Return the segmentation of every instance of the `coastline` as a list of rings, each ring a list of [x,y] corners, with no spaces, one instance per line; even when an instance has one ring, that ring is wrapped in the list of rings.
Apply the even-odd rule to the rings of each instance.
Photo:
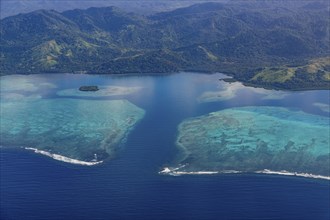
[[[183,175],[206,175],[225,174],[226,174],[249,173],[247,172],[233,170],[217,171],[177,171],[180,169],[184,167],[185,166],[179,166],[181,167],[174,168],[164,167],[162,171],[157,172],[162,175],[180,176]],[[274,171],[266,169],[258,171],[255,171],[251,173],[262,174],[280,175],[289,176],[293,176],[309,178],[320,179],[329,180],[330,182],[330,176],[325,176],[306,173],[304,173],[290,172],[285,170],[279,171]]]
[[[0,74],[0,76],[15,75],[32,75],[55,74],[67,74],[80,75],[84,74],[89,75],[101,75],[124,76],[130,75],[135,76],[140,76],[141,74],[145,76],[152,75],[165,75],[185,73],[189,72],[193,73],[212,74],[217,73],[221,73],[232,78],[225,78],[228,79],[235,80],[235,82],[241,82],[245,87],[262,88],[268,90],[286,91],[291,92],[295,92],[319,90],[324,90],[326,91],[330,89],[330,85],[326,85],[318,86],[320,85],[309,86],[311,85],[305,86],[294,86],[293,88],[289,88],[286,84],[279,85],[272,83],[265,83],[251,82],[234,74],[238,70],[228,71],[224,69],[210,70],[186,69],[177,69],[179,70],[167,71],[147,71],[147,70],[142,73],[138,71],[124,72],[113,72],[109,73],[101,72],[94,72],[88,71],[85,73],[79,73],[72,71],[66,71],[46,72],[48,71],[42,72],[17,72],[13,73],[11,72]],[[231,83],[230,81],[226,83]],[[225,81],[222,78],[221,80]]]
[[[103,161],[90,161],[90,162],[74,159],[57,154],[50,153],[46,151],[35,149],[37,148],[25,147],[24,148],[24,149],[32,151],[35,153],[50,157],[54,159],[59,161],[68,163],[78,165],[91,166],[103,163]]]

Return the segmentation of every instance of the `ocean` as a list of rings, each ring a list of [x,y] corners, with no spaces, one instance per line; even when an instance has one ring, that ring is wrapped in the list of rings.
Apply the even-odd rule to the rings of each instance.
[[[94,166],[83,166],[66,163],[20,148],[2,145],[0,153],[0,185],[1,219],[179,219],[330,219],[330,184],[329,180],[291,176],[249,173],[206,175],[187,175],[175,176],[158,174],[165,167],[175,165],[179,155],[176,141],[178,134],[178,126],[183,120],[234,107],[260,106],[284,107],[323,117],[330,117],[326,107],[329,103],[329,91],[285,92],[271,91],[245,87],[238,83],[230,84],[217,80],[225,75],[218,74],[179,73],[159,76],[155,75],[142,76],[138,75],[113,76],[60,74],[56,75],[31,75],[26,77],[31,80],[15,90],[2,91],[2,95],[10,93],[10,97],[36,97],[40,99],[59,100],[65,98],[81,100],[112,100],[125,99],[145,111],[144,117],[133,128],[114,157]],[[73,93],[62,97],[58,91],[77,88],[81,85],[111,85],[143,88],[137,92],[108,96],[80,97]],[[53,83],[46,88],[30,89],[43,83]],[[16,84],[21,76],[14,76]]]

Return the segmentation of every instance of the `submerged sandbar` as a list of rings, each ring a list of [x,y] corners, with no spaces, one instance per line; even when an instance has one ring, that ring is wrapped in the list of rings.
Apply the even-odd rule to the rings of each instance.
[[[83,97],[98,97],[117,96],[130,95],[138,92],[143,88],[141,87],[137,87],[117,86],[97,86],[97,89],[94,88],[93,92],[85,92],[88,90],[81,90],[81,86],[78,90],[77,88],[71,89],[66,89],[58,91],[57,94],[59,96]]]
[[[177,163],[186,165],[176,171],[185,172],[212,171],[223,172],[230,171],[247,172],[259,172],[265,170],[270,170],[276,172],[300,173],[305,174],[320,175],[330,177],[330,156],[329,143],[330,139],[329,118],[290,110],[278,107],[242,107],[223,110],[198,117],[185,120],[179,126],[179,132],[177,140],[177,144],[182,150],[182,156]]]

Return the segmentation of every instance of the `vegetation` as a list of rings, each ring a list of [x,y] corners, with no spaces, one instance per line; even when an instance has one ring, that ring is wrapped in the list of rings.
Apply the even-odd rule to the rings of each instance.
[[[289,89],[320,88],[329,88],[329,24],[328,7],[321,1],[314,5],[284,8],[279,5],[262,7],[233,3],[224,4],[216,3],[206,3],[148,16],[144,16],[125,12],[115,7],[78,9],[60,13],[52,10],[41,10],[2,19],[0,31],[1,63],[1,75],[19,73],[23,74],[53,72],[79,72],[108,74],[109,73],[153,73],[184,71],[222,72],[230,74],[236,79],[253,85]]]
[[[256,72],[252,79],[246,81],[248,84],[265,85],[269,87],[282,88],[294,90],[307,89],[322,89],[330,89],[330,57],[323,57],[325,58],[314,59],[310,60],[306,65],[292,66],[283,66],[270,68],[268,67]]]

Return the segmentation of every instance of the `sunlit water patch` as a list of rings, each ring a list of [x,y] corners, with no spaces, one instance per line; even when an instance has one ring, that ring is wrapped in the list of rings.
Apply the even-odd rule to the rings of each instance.
[[[53,89],[57,87],[56,85],[50,82],[44,82],[40,80],[43,78],[38,75],[28,75],[24,76],[20,75],[10,75],[6,76],[2,76],[0,79],[0,84],[1,92],[21,91],[22,92],[35,92],[40,89]]]
[[[17,93],[13,93],[10,92],[6,93],[0,93],[0,98],[1,100],[12,101],[25,101],[30,100],[41,99],[42,97],[41,95],[35,94],[29,95]]]
[[[209,102],[216,102],[229,100],[237,97],[239,92],[244,90],[245,91],[254,92],[252,93],[263,95],[262,99],[267,100],[273,100],[282,99],[289,95],[290,94],[289,92],[274,90],[267,90],[262,88],[248,87],[244,86],[243,84],[239,82],[227,83],[223,82],[219,82],[219,86],[218,90],[210,91],[206,91],[201,94],[197,99],[200,103]]]
[[[320,109],[321,111],[330,113],[330,105],[328,104],[327,104],[316,102],[317,103],[313,103],[313,107],[314,106]]]
[[[24,147],[53,158],[67,162],[74,163],[79,163],[83,165],[93,164],[113,156],[116,151],[124,141],[129,132],[144,115],[144,111],[128,101],[124,100],[107,100],[103,101],[91,100],[65,99],[35,99],[37,100],[17,101],[8,101],[2,100],[1,105],[1,138],[0,145],[7,147]]]
[[[255,172],[265,171],[265,173],[272,171],[286,173],[314,174],[329,177],[330,161],[329,145],[330,138],[329,121],[329,117],[318,116],[297,111],[292,111],[285,108],[275,107],[242,107],[240,108],[233,108],[211,113],[200,117],[192,118],[183,121],[179,126],[179,132],[177,140],[177,145],[183,150],[183,156],[179,161],[183,166],[175,170],[174,174],[179,174],[199,172],[226,172],[230,171]],[[173,170],[164,170],[163,173],[169,173]]]

